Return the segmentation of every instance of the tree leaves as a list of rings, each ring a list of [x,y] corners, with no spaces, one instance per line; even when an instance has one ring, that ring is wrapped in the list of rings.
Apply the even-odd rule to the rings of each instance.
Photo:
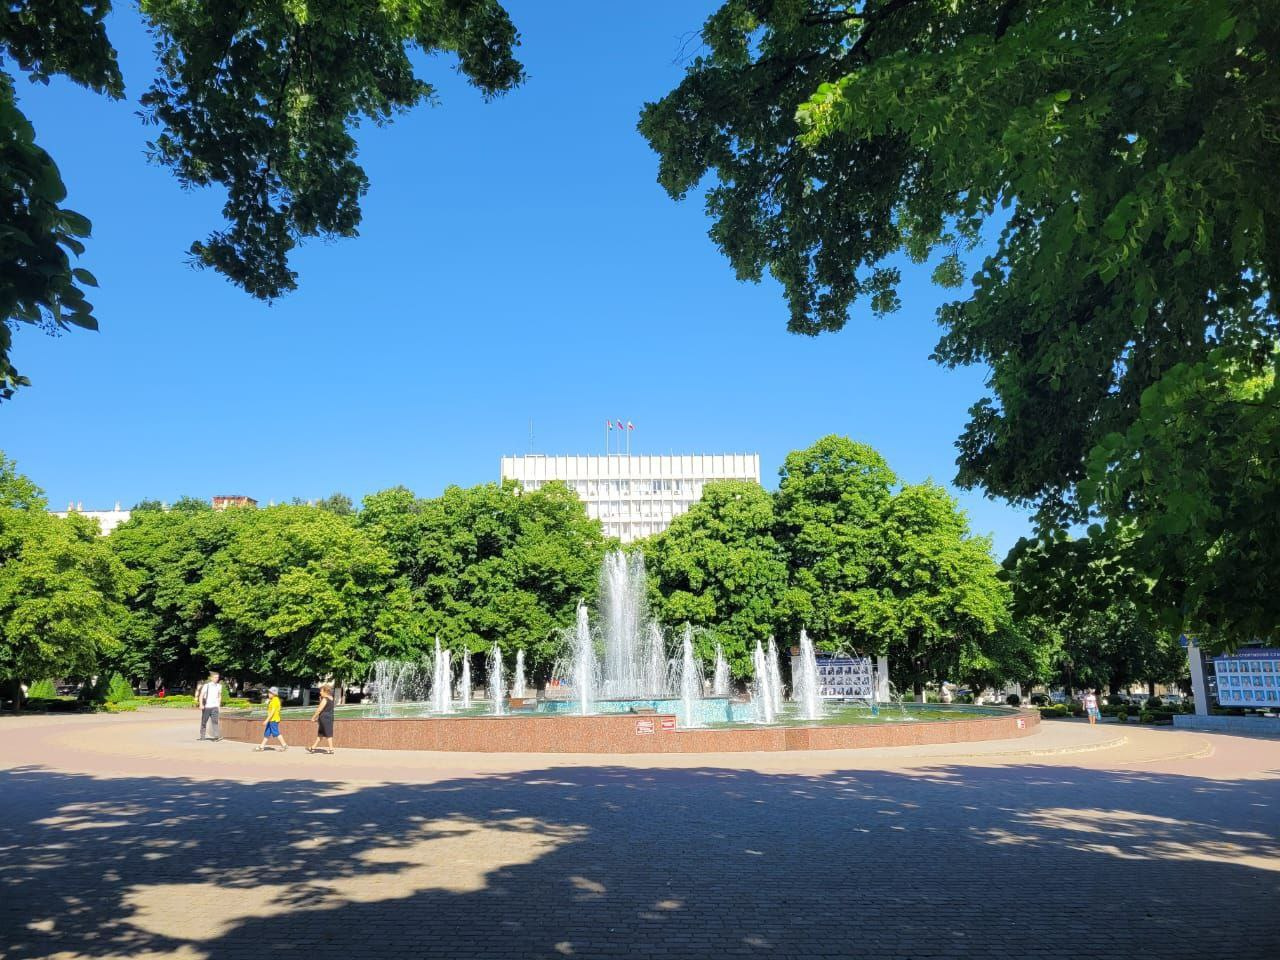
[[[222,185],[228,194],[223,211],[229,225],[190,246],[193,263],[214,268],[256,297],[272,299],[292,290],[298,281],[288,256],[306,238],[356,236],[367,179],[358,163],[354,129],[362,118],[381,124],[432,96],[432,87],[415,75],[410,53],[449,52],[457,57],[460,71],[487,97],[499,95],[523,81],[523,69],[513,56],[520,39],[506,12],[496,0],[450,0],[444,3],[374,3],[340,0],[307,3],[145,0],[139,6],[155,38],[160,72],[141,102],[146,119],[159,127],[149,152],[188,186]],[[33,128],[18,108],[11,75],[0,69],[0,300],[0,401],[28,382],[11,364],[12,326],[23,322],[54,332],[71,326],[97,330],[97,321],[81,287],[98,285],[90,272],[71,266],[70,257],[83,254],[91,225],[82,215],[59,206],[67,194],[54,160],[37,145]],[[123,81],[105,27],[107,0],[21,0],[0,10],[0,52],[36,82],[59,74],[113,98],[123,97]]]
[[[934,357],[944,364],[990,367],[989,394],[977,400],[959,444],[959,483],[1036,508],[1041,535],[1088,520],[1104,502],[1078,486],[1108,434],[1131,437],[1146,390],[1223,347],[1236,348],[1260,369],[1280,333],[1274,290],[1280,269],[1280,198],[1259,171],[1280,170],[1280,140],[1273,134],[1280,105],[1277,34],[1257,27],[1280,20],[1278,0],[1175,0],[1158,4],[1116,2],[871,4],[859,19],[839,5],[811,0],[733,0],[709,20],[704,33],[712,52],[692,63],[680,85],[641,114],[640,129],[660,156],[658,181],[676,198],[710,175],[707,203],[712,235],[743,279],[774,275],[790,306],[789,330],[811,334],[841,328],[861,301],[877,313],[897,307],[896,281],[879,272],[900,253],[920,262],[938,256],[933,277],[946,286],[961,278],[956,243],[967,249],[986,231],[990,249],[969,290],[938,310],[943,333]],[[1239,543],[1252,535],[1243,497],[1217,528],[1195,528],[1214,511],[1181,509],[1159,529],[1209,545],[1221,534]],[[1213,434],[1212,445],[1230,462],[1244,464],[1249,450],[1244,434]],[[1268,595],[1237,593],[1234,598],[1257,612],[1270,607]],[[1157,615],[1181,611],[1186,601],[1171,595],[1137,599],[1168,604]],[[1188,423],[1184,451],[1209,433]],[[1148,576],[1165,569],[1152,551]],[[1237,582],[1261,589],[1263,580],[1246,576]]]
[[[410,50],[454,52],[461,71],[487,96],[499,95],[521,82],[524,72],[512,55],[519,38],[508,16],[496,0],[462,0],[445,4],[372,4],[358,0],[340,0],[302,5],[263,0],[247,3],[144,0],[141,6],[155,37],[161,72],[141,101],[147,119],[161,129],[150,145],[153,160],[170,168],[183,183],[195,186],[221,185],[227,189],[226,226],[190,246],[195,263],[214,268],[256,297],[271,300],[296,287],[297,275],[289,266],[289,254],[300,240],[310,237],[354,237],[357,233],[368,180],[358,163],[354,129],[361,117],[380,124],[432,97],[433,88],[414,74]]]

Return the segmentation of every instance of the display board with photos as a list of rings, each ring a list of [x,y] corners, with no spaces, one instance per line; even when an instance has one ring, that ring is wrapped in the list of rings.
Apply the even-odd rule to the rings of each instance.
[[[818,696],[826,698],[844,698],[870,700],[874,699],[874,675],[871,658],[866,657],[817,657]]]
[[[1251,648],[1215,657],[1213,662],[1217,681],[1217,697],[1220,705],[1259,708],[1271,708],[1280,707],[1280,649],[1268,648]]]

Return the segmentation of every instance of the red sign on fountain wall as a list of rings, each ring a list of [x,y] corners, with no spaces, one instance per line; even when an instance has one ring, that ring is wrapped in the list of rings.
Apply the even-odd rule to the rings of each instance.
[[[661,730],[665,732],[670,731],[674,731],[676,728],[676,718],[673,716],[663,716],[661,719]]]
[[[638,719],[636,722],[636,727],[635,731],[636,735],[651,735],[655,733],[654,719]]]

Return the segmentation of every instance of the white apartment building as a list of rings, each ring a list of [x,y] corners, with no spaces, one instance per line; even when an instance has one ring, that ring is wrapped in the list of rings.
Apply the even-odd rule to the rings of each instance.
[[[627,543],[660,532],[701,497],[706,482],[733,478],[760,483],[759,454],[629,455],[605,455],[553,456],[533,454],[501,457],[501,478],[519,481],[526,490],[534,490],[551,481],[562,481],[585,502],[589,517],[601,520],[605,534]]]

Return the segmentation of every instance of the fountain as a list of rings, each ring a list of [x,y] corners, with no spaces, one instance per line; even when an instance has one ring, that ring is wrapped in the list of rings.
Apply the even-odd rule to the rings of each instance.
[[[431,712],[438,714],[448,714],[453,712],[452,703],[452,678],[450,656],[450,651],[443,649],[438,635],[435,640],[435,650],[432,675],[431,698]]]
[[[901,721],[914,721],[916,718],[909,716],[901,693],[897,691],[895,686],[890,679],[886,683],[891,701],[896,702],[898,706],[900,714]]]
[[[715,650],[715,656],[712,689],[712,696],[730,696],[730,673],[729,666],[724,656],[722,645],[717,642]]]
[[[797,676],[793,676],[793,692],[801,717],[807,720],[816,720],[822,716],[821,704],[818,693],[818,685],[816,655],[812,642],[803,628],[800,632],[800,651],[797,667]]]
[[[412,699],[420,687],[418,665],[408,661],[381,659],[374,662],[369,683],[370,695],[374,705],[375,715],[383,718],[392,716],[394,704]]]
[[[755,714],[756,723],[773,724],[777,713],[777,703],[774,699],[769,669],[761,643],[757,640],[753,655],[754,683],[752,693],[752,699],[756,709]]]
[[[692,642],[692,627],[686,624],[683,632],[679,687],[683,725],[687,727],[701,726],[702,722],[698,712],[703,693],[703,676],[701,667],[694,654]]]
[[[646,578],[643,553],[614,551],[606,555],[601,581],[601,612],[605,630],[600,692],[602,696],[610,698],[653,696],[669,692],[668,668],[661,628],[648,619],[646,599]]]
[[[774,637],[770,636],[768,643],[768,648],[766,664],[767,670],[767,677],[773,703],[776,710],[780,711],[784,700],[784,690],[781,677],[779,654]]]
[[[576,626],[573,636],[573,642],[571,680],[579,702],[579,713],[584,716],[591,715],[596,699],[598,666],[594,641],[591,633],[588,613],[585,604],[579,603],[576,613]]]
[[[515,698],[526,698],[525,653],[523,647],[517,650],[514,676],[512,685],[511,696]]]
[[[734,698],[732,672],[723,642],[706,641],[707,652],[714,650],[709,686],[693,644],[698,629],[686,624],[669,652],[663,628],[648,612],[643,557],[615,552],[607,556],[601,576],[599,620],[585,604],[578,604],[574,626],[563,631],[565,655],[552,666],[546,697],[520,711],[511,711],[507,695],[530,697],[530,669],[545,669],[527,658],[525,649],[515,649],[513,671],[507,674],[498,642],[486,648],[488,713],[501,717],[509,735],[495,738],[490,723],[473,724],[472,654],[462,653],[455,698],[452,654],[437,636],[433,650],[416,661],[379,660],[373,666],[369,681],[369,722],[400,724],[389,744],[421,743],[424,749],[506,750],[514,742],[531,752],[592,752],[603,749],[631,752],[818,749],[982,739],[974,726],[962,734],[950,717],[996,719],[998,723],[982,726],[1004,736],[1020,736],[1032,730],[1037,717],[1002,708],[961,707],[937,709],[909,705],[893,689],[889,707],[881,711],[876,704],[827,704],[820,696],[817,653],[806,631],[799,631],[799,653],[792,665],[792,702],[786,702],[777,640],[756,641],[751,652],[750,702]],[[884,727],[901,727],[900,720],[931,720],[921,740],[922,724],[893,740]],[[542,715],[579,714],[571,724],[530,720],[529,711]],[[260,720],[244,732],[245,737],[260,737]],[[783,729],[801,725],[810,727],[799,736]],[[858,731],[869,724],[879,727],[872,736]],[[688,738],[668,734],[697,727]],[[437,724],[449,724],[448,737]]]
[[[458,699],[462,710],[469,710],[472,704],[471,659],[469,653],[464,652],[461,658],[461,668],[458,686]]]
[[[506,687],[501,652],[499,646],[495,642],[488,658],[488,689],[491,702],[491,713],[495,716],[503,715],[505,711]]]

